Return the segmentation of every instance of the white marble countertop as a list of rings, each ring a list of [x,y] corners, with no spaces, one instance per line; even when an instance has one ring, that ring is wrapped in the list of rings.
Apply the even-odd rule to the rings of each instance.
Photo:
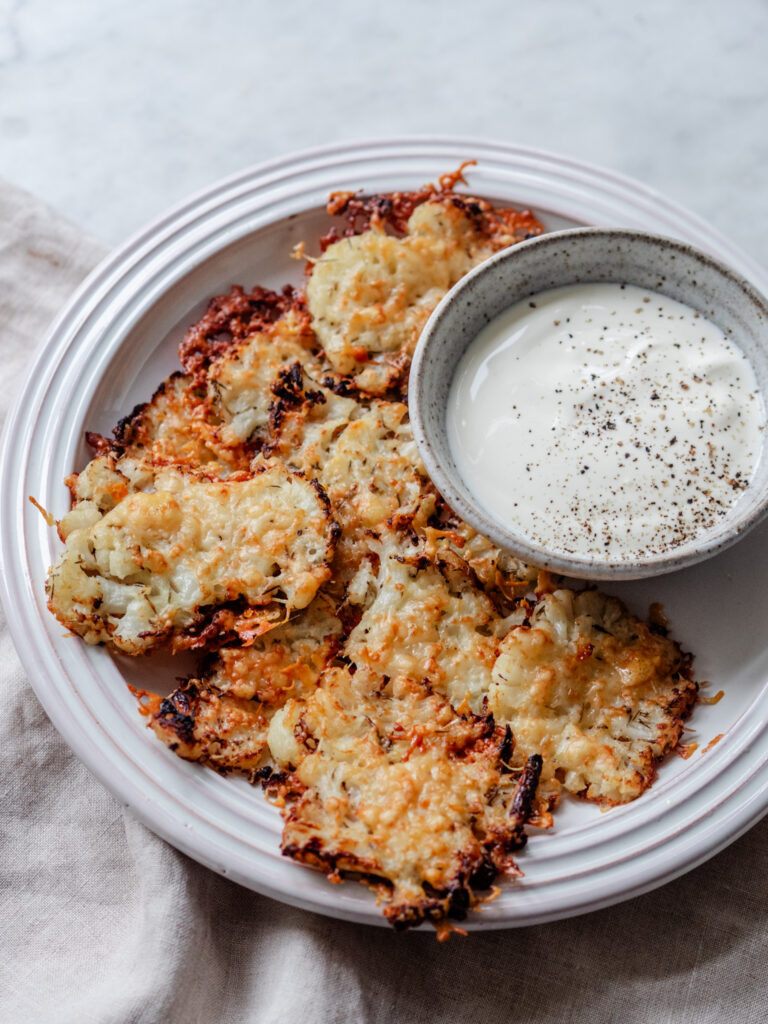
[[[103,240],[115,244],[170,205],[216,179],[254,163],[304,147],[345,139],[421,133],[476,135],[553,150],[633,175],[704,216],[763,263],[768,264],[768,58],[768,7],[763,0],[648,0],[642,5],[626,2],[476,0],[472,3],[396,0],[374,5],[361,0],[269,2],[182,0],[66,0],[0,0],[0,174],[37,194]]]

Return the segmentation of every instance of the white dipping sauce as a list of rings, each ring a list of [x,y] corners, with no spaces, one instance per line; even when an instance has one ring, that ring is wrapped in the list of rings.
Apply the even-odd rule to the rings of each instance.
[[[620,561],[663,553],[713,529],[752,479],[762,447],[765,411],[753,368],[746,357],[711,321],[675,300],[635,286],[599,283],[556,288],[519,302],[495,318],[473,341],[458,366],[449,397],[448,432],[454,460],[468,487],[491,516],[552,553]]]

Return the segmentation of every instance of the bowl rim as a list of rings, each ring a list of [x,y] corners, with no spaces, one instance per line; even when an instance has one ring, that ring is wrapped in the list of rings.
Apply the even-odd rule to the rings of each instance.
[[[451,329],[451,324],[465,294],[472,289],[475,281],[489,273],[499,264],[517,262],[526,252],[560,246],[574,238],[596,237],[622,240],[630,245],[639,242],[667,249],[706,266],[738,288],[752,306],[764,319],[768,331],[768,301],[746,278],[722,261],[691,244],[669,236],[632,228],[586,226],[551,232],[523,241],[493,254],[462,277],[446,294],[432,313],[420,335],[411,364],[408,394],[409,415],[415,441],[428,474],[451,508],[474,528],[504,550],[536,566],[574,578],[593,580],[625,580],[646,578],[680,570],[714,556],[734,544],[768,515],[768,488],[756,504],[725,531],[708,537],[705,533],[692,548],[675,549],[647,558],[630,560],[589,558],[549,552],[516,530],[505,526],[486,511],[459,473],[449,470],[451,459],[446,457],[448,439],[435,438],[424,411],[429,401],[428,384],[431,376],[428,357]],[[768,386],[760,381],[765,404],[768,408]],[[528,295],[520,295],[514,302],[541,292],[533,289]]]

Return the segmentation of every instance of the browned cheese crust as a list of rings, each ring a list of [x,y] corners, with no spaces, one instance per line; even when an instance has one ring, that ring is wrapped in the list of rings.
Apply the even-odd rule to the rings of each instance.
[[[238,771],[255,779],[255,771],[267,758],[267,732],[274,713],[285,705],[286,701],[306,698],[312,693],[322,673],[338,650],[343,626],[322,595],[289,621],[255,637],[250,646],[226,646],[203,665],[200,676],[186,681],[165,699],[142,690],[140,707],[157,736],[179,757],[205,763],[219,771]]]
[[[283,853],[324,871],[333,879],[350,872],[377,889],[386,918],[397,928],[453,917],[461,919],[476,902],[476,890],[486,890],[498,872],[518,873],[511,853],[526,843],[523,827],[530,817],[541,763],[536,755],[526,765],[513,764],[511,736],[495,726],[492,716],[458,715],[449,702],[433,694],[426,682],[380,678],[332,668],[307,702],[290,702],[272,722],[269,745],[289,772],[276,776],[267,787],[280,802],[286,822],[283,837]]]
[[[443,178],[437,186],[428,186],[418,192],[368,196],[340,193],[332,197],[328,212],[347,218],[343,238],[331,232],[323,240],[323,252],[312,264],[307,285],[307,305],[316,334],[334,371],[352,377],[356,386],[370,393],[382,394],[394,390],[405,396],[410,360],[422,328],[441,298],[465,273],[497,251],[541,232],[543,227],[530,211],[496,208],[486,201],[454,192],[455,186],[463,179],[461,170]]]
[[[621,602],[590,588],[578,593],[563,588],[542,594],[536,603],[520,611],[521,623],[512,627],[501,642],[489,694],[489,706],[496,716],[511,725],[521,749],[541,753],[545,760],[544,779],[607,807],[636,799],[654,780],[660,759],[679,744],[686,719],[697,699],[698,688],[692,677],[692,661],[658,624],[650,626],[630,614]]]
[[[308,605],[329,576],[339,528],[321,484],[291,471],[273,459],[242,479],[205,480],[183,477],[156,478],[154,490],[129,494],[103,515],[89,500],[79,504],[68,514],[65,549],[50,571],[47,582],[49,608],[63,624],[91,644],[106,643],[127,654],[139,654],[162,645],[177,650],[221,641],[222,631],[239,633],[245,641]]]

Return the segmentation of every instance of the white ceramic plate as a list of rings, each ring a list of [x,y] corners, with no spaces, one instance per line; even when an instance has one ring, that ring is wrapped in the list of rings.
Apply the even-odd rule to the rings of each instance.
[[[312,241],[327,228],[323,206],[329,192],[338,189],[392,190],[416,187],[472,157],[479,163],[468,173],[472,192],[534,209],[550,229],[583,224],[635,227],[682,238],[723,259],[766,293],[768,277],[757,265],[698,218],[628,179],[554,155],[470,139],[427,138],[372,142],[324,148],[263,165],[223,182],[178,207],[125,244],[90,276],[55,324],[34,365],[5,434],[0,492],[4,600],[11,629],[37,695],[65,739],[102,782],[149,827],[201,863],[254,889],[289,903],[341,918],[382,925],[372,895],[358,884],[330,885],[322,876],[283,859],[279,852],[280,818],[254,787],[177,759],[145,727],[124,681],[167,692],[185,667],[171,657],[132,661],[67,637],[45,608],[44,578],[60,544],[28,499],[29,494],[59,517],[69,505],[62,477],[85,462],[84,429],[107,431],[176,366],[176,343],[212,295],[234,283],[275,285],[299,280],[302,266],[289,258],[296,241]],[[768,809],[768,525],[716,559],[672,576],[609,587],[642,614],[651,600],[662,600],[677,638],[697,655],[696,675],[726,692],[719,705],[697,707],[692,723],[700,748],[690,759],[668,758],[654,787],[635,803],[604,813],[576,800],[564,800],[552,832],[533,835],[519,862],[526,877],[504,885],[501,897],[470,920],[470,927],[507,927],[547,921],[598,908],[650,889],[701,863],[752,825]],[[703,750],[721,732],[722,740]]]

